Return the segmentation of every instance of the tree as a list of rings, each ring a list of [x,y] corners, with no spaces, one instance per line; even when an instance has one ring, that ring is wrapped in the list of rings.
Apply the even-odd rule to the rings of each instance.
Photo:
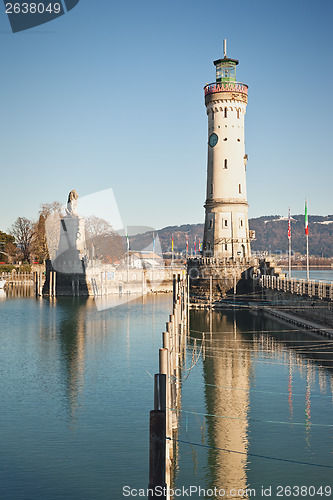
[[[17,248],[15,244],[15,240],[14,236],[11,235],[4,232],[0,231],[0,259],[1,261],[10,262],[16,256]]]
[[[19,250],[22,254],[23,260],[30,262],[30,259],[32,251],[32,243],[34,235],[34,225],[33,221],[23,217],[19,217],[12,226],[10,232],[12,236],[14,236],[16,242]]]
[[[41,205],[39,212],[39,219],[34,228],[33,248],[33,252],[38,260],[42,262],[45,260],[53,257],[53,247],[57,247],[59,237],[60,219],[63,207],[61,203],[54,201],[56,202]]]
[[[93,216],[89,216],[85,221],[85,236],[87,249],[89,250],[91,256],[99,259],[105,263],[117,262],[124,258],[124,256],[126,249],[126,245],[123,238],[118,233],[114,231],[111,225],[106,220]]]

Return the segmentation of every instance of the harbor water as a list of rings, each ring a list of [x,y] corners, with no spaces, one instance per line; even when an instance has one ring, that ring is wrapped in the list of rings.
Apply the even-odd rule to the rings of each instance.
[[[309,276],[310,280],[318,281],[331,282],[333,281],[333,269],[325,269],[310,268],[309,272]],[[307,274],[306,269],[298,269],[292,268],[291,275],[291,277],[301,279],[305,279],[307,278]],[[283,268],[282,270],[288,277],[288,268]]]
[[[136,490],[148,488],[148,438],[149,412],[153,406],[153,375],[158,369],[158,349],[161,345],[161,335],[171,309],[171,294],[147,296],[119,307],[98,311],[93,299],[63,298],[53,300],[2,296],[0,302],[0,374],[2,410],[0,414],[0,498],[8,500],[89,500],[125,499],[124,486]],[[195,486],[207,489],[205,498],[223,498],[208,491],[214,487],[227,491],[237,488],[237,498],[244,498],[246,487],[256,488],[256,498],[261,498],[261,487],[273,488],[271,498],[278,498],[276,488],[296,485],[315,488],[315,493],[302,498],[326,498],[332,485],[333,449],[333,362],[333,350],[326,338],[299,330],[290,325],[248,310],[211,312],[193,310],[191,314],[186,357],[182,372],[181,406],[177,409],[180,431],[174,436],[176,455],[173,487],[178,488]],[[191,498],[200,498],[194,492]]]

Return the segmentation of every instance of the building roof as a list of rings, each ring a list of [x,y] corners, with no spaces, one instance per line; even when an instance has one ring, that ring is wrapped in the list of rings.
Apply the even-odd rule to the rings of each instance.
[[[163,260],[162,257],[155,253],[151,251],[138,251],[136,252],[132,251],[131,250],[130,255],[135,257],[141,259]]]
[[[216,60],[213,62],[215,66],[220,63],[222,62],[226,63],[230,62],[236,64],[234,65],[238,65],[239,63],[239,61],[234,59],[228,58],[221,58],[223,59]]]

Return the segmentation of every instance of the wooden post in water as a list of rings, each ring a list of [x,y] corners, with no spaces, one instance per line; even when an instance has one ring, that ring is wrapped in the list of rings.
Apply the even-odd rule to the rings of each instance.
[[[161,410],[154,410],[150,412],[150,432],[149,455],[149,494],[148,498],[152,500],[159,499],[166,499],[166,482],[165,478],[166,454],[166,412]],[[156,492],[156,487],[160,487],[165,488],[164,493],[160,496],[158,489]]]
[[[155,374],[154,381],[154,410],[150,412],[150,447],[149,470],[149,489],[154,490],[149,492],[149,499],[162,498],[166,498],[166,496],[158,496],[156,491],[154,491],[156,487],[166,487],[166,375],[161,373]],[[162,362],[164,368],[164,359]]]
[[[162,332],[163,340],[163,348],[159,350],[159,372],[166,375],[166,413],[167,411],[166,419],[166,423],[167,435],[171,437],[172,431],[172,409],[171,392],[172,380],[170,375],[171,373],[170,360],[171,354],[169,348],[169,336],[168,332]]]
[[[165,411],[166,407],[166,374],[164,374],[158,373],[160,374],[155,374],[154,381],[154,409],[156,410],[160,410]]]
[[[170,353],[169,357],[170,371],[169,369],[170,377],[170,406],[175,409],[176,405],[176,361],[175,356],[176,358],[175,346],[173,332],[173,327],[172,322],[167,322],[166,327],[169,334],[169,343]],[[173,427],[173,417],[171,423]]]
[[[168,349],[164,348],[160,348],[159,351],[159,374],[161,375],[165,375],[165,395],[162,394],[162,398],[163,396],[165,400],[165,408],[161,407],[156,409],[166,409],[166,407],[170,408],[169,393],[169,379],[168,358]],[[168,422],[168,417],[167,419],[167,424]]]
[[[34,277],[35,293],[35,297],[39,296],[38,295],[38,275],[37,271],[34,271],[33,275]]]
[[[49,276],[49,297],[53,297],[53,271],[50,271]]]
[[[166,436],[172,438],[172,413],[171,392],[171,388],[172,380],[170,376],[170,362],[169,341],[169,337],[168,332],[163,332],[163,348],[159,350],[159,371],[161,374],[165,374],[166,378]],[[171,481],[171,461],[173,458],[173,444],[170,440],[166,440],[166,483],[169,485]]]

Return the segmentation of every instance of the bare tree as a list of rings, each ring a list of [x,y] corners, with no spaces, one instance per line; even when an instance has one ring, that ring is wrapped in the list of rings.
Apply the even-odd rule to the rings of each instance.
[[[12,226],[10,232],[15,238],[19,250],[22,254],[23,260],[30,262],[30,259],[32,251],[32,242],[34,235],[34,223],[30,220],[23,217],[19,217]]]
[[[111,225],[105,220],[95,216],[91,216],[85,220],[85,233],[86,245],[91,255],[92,254],[106,264],[106,262],[113,263],[119,261],[123,258],[126,250],[123,239],[118,233],[114,231]]]

